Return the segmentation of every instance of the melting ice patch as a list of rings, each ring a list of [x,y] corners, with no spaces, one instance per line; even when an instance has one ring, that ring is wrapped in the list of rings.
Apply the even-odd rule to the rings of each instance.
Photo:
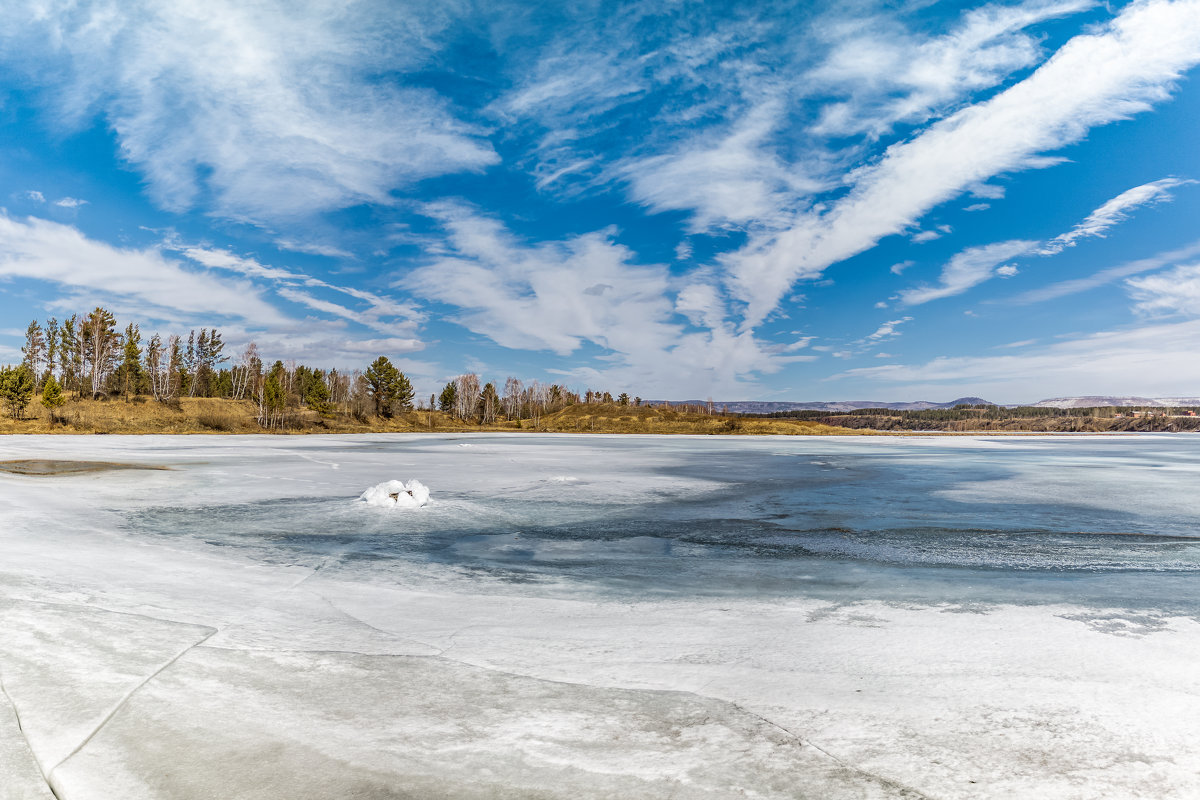
[[[415,479],[411,479],[407,483],[395,480],[387,481],[376,485],[366,490],[359,499],[370,505],[391,508],[399,507],[408,508],[415,508],[424,506],[430,501],[430,493],[428,488]]]

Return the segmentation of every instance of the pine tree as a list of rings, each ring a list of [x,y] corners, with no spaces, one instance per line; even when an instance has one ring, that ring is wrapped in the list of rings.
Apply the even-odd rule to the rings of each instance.
[[[385,356],[380,356],[368,368],[364,374],[374,406],[376,416],[391,417],[396,410],[411,410],[414,391],[408,378],[401,372]]]
[[[190,331],[186,349],[183,353],[181,376],[181,394],[184,390],[191,396],[194,390],[195,383],[196,351],[196,338],[194,329]]]
[[[209,364],[209,340],[207,328],[202,328],[198,337],[195,341],[195,348],[193,366],[193,378],[189,390],[189,396],[207,396],[209,392],[209,385],[211,377],[211,372]]]
[[[122,390],[127,403],[131,393],[137,394],[140,388],[141,376],[141,344],[140,329],[138,325],[131,323],[126,327],[123,349],[123,358],[120,368]]]
[[[66,399],[58,382],[52,374],[48,374],[44,382],[41,401],[42,405],[49,410],[53,411],[66,403]]]
[[[282,370],[272,370],[264,382],[263,395],[260,414],[260,423],[265,427],[277,428],[282,422],[283,414],[286,408],[286,394],[281,379]]]
[[[45,361],[46,349],[46,340],[42,329],[36,319],[29,323],[26,333],[26,342],[22,349],[24,357],[23,362],[35,379],[41,375],[41,365]]]
[[[167,390],[164,396],[167,400],[181,395],[186,377],[186,368],[181,347],[181,337],[173,334],[169,339],[169,353]]]
[[[0,396],[7,405],[14,421],[18,419],[28,405],[34,393],[34,381],[32,373],[27,364],[23,363],[15,367],[5,367],[0,370]]]
[[[438,401],[438,408],[445,413],[453,413],[456,408],[456,384],[452,381],[446,384],[439,396]]]
[[[78,384],[79,370],[77,365],[79,358],[77,347],[76,316],[72,315],[64,320],[60,333],[60,344],[59,351],[60,365],[59,376],[64,389],[79,392]]]
[[[59,324],[56,318],[52,317],[47,320],[45,328],[46,342],[46,375],[53,375],[56,367],[59,347]]]
[[[494,384],[489,381],[485,386],[480,394],[479,405],[479,418],[481,424],[490,424],[495,422],[497,410],[499,408],[500,400]]]
[[[305,404],[320,416],[327,416],[333,411],[332,405],[329,401],[330,394],[328,388],[323,380],[309,380],[304,397]]]

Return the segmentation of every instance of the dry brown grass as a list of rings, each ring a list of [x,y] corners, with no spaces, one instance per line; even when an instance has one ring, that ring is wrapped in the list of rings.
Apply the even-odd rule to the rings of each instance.
[[[460,432],[502,431],[629,434],[796,435],[853,435],[863,433],[806,421],[783,419],[749,419],[690,413],[672,409],[601,404],[580,404],[534,419],[507,420],[484,426],[465,423],[438,412],[414,411],[389,419],[369,418],[365,423],[344,412],[324,418],[304,409],[294,410],[279,433]],[[185,398],[166,404],[138,397],[128,402],[120,398],[95,401],[74,399],[52,413],[36,403],[29,405],[25,419],[0,418],[0,434],[28,433],[165,434],[268,433],[256,422],[256,408],[252,402],[210,398]]]

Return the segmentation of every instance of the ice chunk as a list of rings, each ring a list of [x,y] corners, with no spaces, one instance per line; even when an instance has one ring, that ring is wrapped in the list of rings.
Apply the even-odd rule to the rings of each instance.
[[[401,481],[393,480],[378,484],[366,490],[359,499],[371,505],[390,508],[394,507],[415,508],[424,506],[429,502],[430,494],[428,488],[415,479],[411,479],[406,483]]]

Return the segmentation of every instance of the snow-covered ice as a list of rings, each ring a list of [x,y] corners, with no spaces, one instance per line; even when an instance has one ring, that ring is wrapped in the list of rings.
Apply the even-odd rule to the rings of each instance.
[[[430,490],[416,479],[412,479],[406,483],[396,480],[390,480],[371,487],[362,493],[359,499],[369,505],[390,508],[416,508],[426,506],[430,499]]]
[[[47,477],[0,474],[0,798],[57,798],[600,797],[1192,798],[1200,795],[1200,591],[1199,437],[788,438],[500,436],[408,436],[339,437],[12,437],[0,440],[0,459],[53,458],[148,464],[169,468]],[[419,514],[372,513],[347,499],[396,472],[421,475],[438,494]]]

